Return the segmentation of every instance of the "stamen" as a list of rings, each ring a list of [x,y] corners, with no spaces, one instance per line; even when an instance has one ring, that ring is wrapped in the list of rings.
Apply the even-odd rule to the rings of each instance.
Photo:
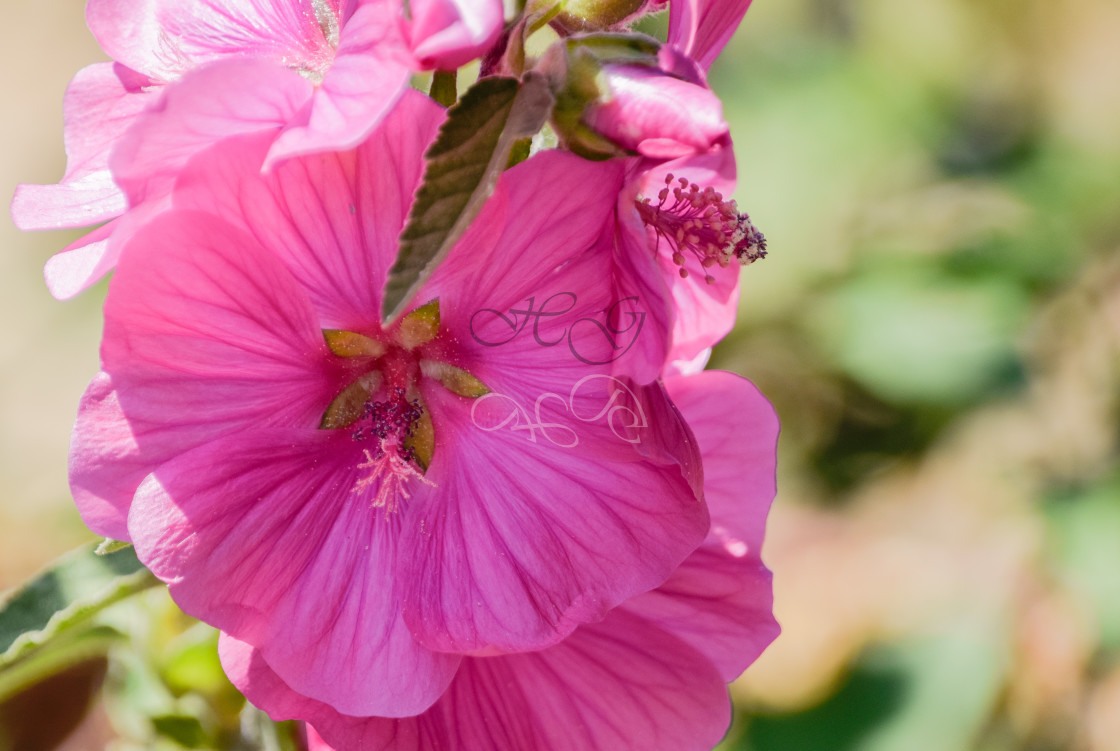
[[[425,477],[418,458],[409,444],[424,412],[419,400],[408,400],[404,388],[394,388],[389,400],[381,401],[367,401],[359,425],[350,435],[356,441],[375,440],[377,445],[371,449],[363,449],[366,461],[356,466],[371,471],[358,480],[351,492],[358,493],[377,483],[377,492],[372,502],[372,507],[383,507],[388,514],[397,510],[399,500],[406,500],[411,497],[408,485],[410,480],[417,479],[428,486],[435,485]]]
[[[407,484],[413,478],[430,487],[436,487],[435,483],[431,482],[409,461],[391,447],[384,445],[378,449],[378,456],[373,455],[369,449],[362,450],[367,461],[356,466],[360,469],[371,469],[370,473],[356,482],[351,492],[360,493],[374,483],[379,483],[377,492],[371,504],[373,508],[384,507],[386,514],[396,512],[400,501],[412,498]]]
[[[659,249],[662,239],[669,245],[672,260],[679,268],[680,277],[687,278],[690,272],[684,267],[690,254],[705,271],[705,281],[711,285],[716,280],[707,270],[717,265],[726,269],[733,259],[744,266],[767,256],[765,237],[751,222],[748,214],[739,212],[735,200],[725,200],[720,193],[709,187],[702,189],[696,184],[670,174],[665,177],[665,187],[658,192],[658,204],[653,204],[650,198],[639,198],[635,204],[644,223],[656,232]]]

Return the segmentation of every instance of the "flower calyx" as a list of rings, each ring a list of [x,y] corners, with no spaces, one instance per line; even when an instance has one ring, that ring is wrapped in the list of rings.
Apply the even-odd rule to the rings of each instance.
[[[551,118],[552,126],[569,150],[587,159],[602,160],[629,154],[628,150],[590,124],[586,115],[591,109],[610,99],[612,93],[604,71],[608,65],[627,64],[657,68],[659,45],[654,39],[639,34],[599,33],[575,36],[555,42],[545,54],[537,66],[547,77],[556,99]]]
[[[436,446],[434,426],[420,389],[420,380],[426,378],[460,397],[474,399],[489,393],[489,389],[469,372],[445,361],[446,351],[440,344],[440,313],[438,300],[433,300],[403,316],[395,325],[371,334],[335,329],[323,330],[324,340],[331,353],[346,360],[358,374],[334,398],[323,413],[319,426],[323,430],[349,429],[353,441],[372,441],[376,447],[367,450],[367,464],[381,466],[384,455],[391,454],[395,463],[403,462],[425,473],[432,460]]]

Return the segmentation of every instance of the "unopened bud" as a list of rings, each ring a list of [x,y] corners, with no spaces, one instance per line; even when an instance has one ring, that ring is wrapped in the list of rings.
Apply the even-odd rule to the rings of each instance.
[[[613,30],[621,28],[628,22],[643,14],[648,0],[568,0],[561,11],[552,19],[551,24],[562,34]]]
[[[658,46],[653,40],[637,35],[598,34],[558,41],[544,58],[557,100],[552,125],[569,149],[585,157],[602,159],[625,154],[636,154],[659,159],[670,159],[706,151],[730,141],[719,100],[704,83],[702,73],[670,48]]]

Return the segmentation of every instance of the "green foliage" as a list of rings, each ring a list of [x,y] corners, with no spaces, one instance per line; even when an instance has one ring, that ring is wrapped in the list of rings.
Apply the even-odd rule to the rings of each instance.
[[[1113,477],[1096,486],[1076,492],[1063,494],[1050,500],[1046,506],[1052,550],[1059,574],[1071,589],[1088,604],[1094,614],[1103,647],[1120,654],[1120,477]]]
[[[819,705],[792,715],[759,716],[751,720],[742,739],[727,751],[922,751],[966,748],[979,733],[987,715],[995,703],[1006,663],[1002,656],[997,634],[969,622],[957,631],[876,649],[862,658],[836,692]],[[962,684],[958,677],[967,672],[969,680]]]
[[[6,669],[80,625],[107,606],[154,585],[158,582],[138,561],[132,548],[123,548],[111,553],[97,554],[94,545],[87,545],[61,559],[9,596],[0,607],[0,672]]]
[[[887,401],[906,403],[961,404],[984,390],[1015,365],[1016,355],[1013,337],[1018,330],[1027,306],[1021,289],[997,277],[974,281],[952,280],[931,272],[919,273],[880,268],[845,282],[820,300],[811,320],[822,349],[845,373]]]

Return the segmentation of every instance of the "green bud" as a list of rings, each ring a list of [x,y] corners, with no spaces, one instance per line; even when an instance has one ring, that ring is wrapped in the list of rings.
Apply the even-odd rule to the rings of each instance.
[[[630,153],[585,123],[584,114],[588,108],[609,98],[610,92],[603,75],[603,65],[609,63],[643,64],[657,67],[658,43],[651,38],[635,34],[604,33],[572,37],[559,41],[547,50],[537,68],[547,76],[556,99],[551,121],[554,129],[569,150],[587,159],[602,160]]]
[[[560,31],[567,34],[608,30],[619,26],[634,17],[640,14],[647,0],[569,0],[551,22]]]

